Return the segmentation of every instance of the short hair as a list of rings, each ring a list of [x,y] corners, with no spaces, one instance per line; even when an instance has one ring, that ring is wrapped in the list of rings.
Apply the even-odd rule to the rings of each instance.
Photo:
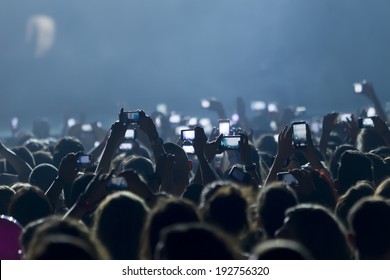
[[[33,154],[34,160],[36,165],[43,164],[41,163],[53,164],[53,158],[50,152],[46,151],[35,151],[37,152],[33,152]]]
[[[356,145],[359,151],[366,153],[377,148],[384,146],[386,146],[386,144],[381,136],[375,130],[371,129],[361,129],[357,137]]]
[[[341,162],[338,171],[338,183],[339,181],[338,191],[340,195],[344,194],[350,187],[360,180],[364,180],[373,181],[374,176],[373,173],[372,163],[371,159],[361,152],[357,151],[351,151],[347,150],[342,154],[341,158]]]
[[[390,238],[389,240],[390,232],[390,205],[383,199],[379,197],[371,197],[369,198],[365,198],[359,201],[352,209],[348,217],[348,221],[351,229],[355,236],[355,243],[358,250],[360,259],[381,259],[390,253]]]
[[[161,237],[156,249],[156,259],[175,260],[233,260],[238,258],[238,250],[235,243],[221,231],[207,224],[195,223],[173,225],[166,228],[162,231]]]
[[[386,199],[390,199],[390,178],[385,179],[387,180],[382,181],[382,182],[377,188],[375,191],[375,196],[380,196]]]
[[[335,208],[335,213],[342,223],[348,228],[348,222],[347,218],[350,211],[356,202],[365,197],[370,196],[374,194],[374,189],[370,183],[366,181],[360,181],[352,187],[344,194],[340,197]]]
[[[260,220],[262,226],[268,237],[274,237],[275,232],[282,226],[285,216],[285,211],[289,208],[294,206],[298,204],[298,199],[294,191],[288,186],[281,182],[275,182],[270,185],[262,189],[259,194],[257,202],[257,214]]]
[[[50,215],[53,213],[53,210],[49,200],[45,195],[42,190],[34,186],[23,188],[17,191],[12,198],[9,205],[8,214],[17,220],[20,224],[24,226],[33,221]]]
[[[261,243],[254,248],[252,253],[249,259],[252,260],[309,260],[314,259],[310,253],[303,245],[295,241],[291,240],[277,239],[272,240],[267,240]]]
[[[4,185],[0,185],[0,215],[7,215],[10,202],[12,198],[15,193],[16,192],[9,187]]]
[[[95,212],[94,217],[93,233],[105,246],[113,259],[117,260],[134,259],[139,259],[141,234],[149,209],[141,198],[131,192],[125,191],[120,191],[106,197],[99,205]]]
[[[62,160],[67,154],[71,153],[84,152],[85,150],[80,140],[74,137],[67,136],[62,138],[57,142],[57,143],[54,148],[53,155],[53,161],[54,165],[58,168]]]
[[[30,174],[29,179],[29,183],[38,187],[43,191],[46,192],[49,188],[57,176],[58,172],[57,168],[50,164],[40,164],[34,168]]]
[[[161,231],[167,227],[175,224],[195,222],[200,222],[200,216],[195,205],[187,200],[171,197],[173,198],[160,198],[148,216],[144,227],[142,237],[141,257],[145,259],[152,259],[156,247],[158,243]]]

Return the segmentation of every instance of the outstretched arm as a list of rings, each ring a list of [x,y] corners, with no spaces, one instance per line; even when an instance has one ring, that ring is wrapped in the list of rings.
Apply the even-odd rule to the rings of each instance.
[[[19,176],[19,181],[24,182],[28,182],[30,173],[31,173],[32,169],[30,165],[8,148],[0,141],[0,154],[4,156],[4,157],[12,166],[15,169]]]

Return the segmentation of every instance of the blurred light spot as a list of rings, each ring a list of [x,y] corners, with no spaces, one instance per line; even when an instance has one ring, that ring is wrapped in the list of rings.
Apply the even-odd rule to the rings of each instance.
[[[264,110],[266,107],[266,103],[263,101],[252,101],[251,104],[251,110],[255,110],[253,111],[260,110]]]
[[[188,122],[188,125],[191,126],[196,126],[198,121],[196,117],[191,117]]]
[[[26,34],[27,42],[32,40],[35,44],[35,56],[40,57],[44,55],[53,45],[55,40],[55,36],[56,28],[54,19],[52,17],[45,15],[37,15],[30,17],[27,23]]]
[[[168,113],[168,108],[166,104],[162,103],[158,104],[157,103],[156,110],[156,111],[161,113],[165,115],[169,114]]]
[[[374,107],[369,107],[367,111],[367,117],[371,117],[376,116],[376,111]]]
[[[71,118],[67,120],[67,123],[68,127],[71,127],[75,125],[76,124],[76,120],[72,118]]]
[[[206,99],[202,99],[201,102],[201,106],[204,108],[209,108],[210,106],[210,101]]]
[[[278,108],[276,104],[277,103],[269,103],[268,106],[268,111],[271,112],[278,112]]]

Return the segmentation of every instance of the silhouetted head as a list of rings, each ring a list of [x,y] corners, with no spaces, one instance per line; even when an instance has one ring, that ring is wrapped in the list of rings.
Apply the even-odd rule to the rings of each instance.
[[[80,140],[74,137],[71,137],[68,136],[61,138],[57,143],[54,148],[53,155],[53,161],[54,165],[58,168],[62,160],[67,154],[71,153],[84,152],[84,148]]]
[[[46,192],[49,188],[57,176],[58,172],[57,168],[50,164],[40,164],[35,167],[30,174],[29,179],[29,183],[38,187],[44,192]]]

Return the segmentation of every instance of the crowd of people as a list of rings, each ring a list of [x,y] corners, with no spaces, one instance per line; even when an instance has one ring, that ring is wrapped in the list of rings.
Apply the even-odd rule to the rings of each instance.
[[[228,260],[261,259],[275,260],[306,259],[332,260],[345,259],[390,259],[390,131],[386,122],[388,118],[370,83],[363,83],[361,93],[373,102],[377,115],[368,118],[365,111],[341,119],[341,113],[330,113],[322,116],[322,128],[315,132],[309,120],[298,122],[305,115],[297,115],[295,108],[285,108],[279,112],[263,110],[254,118],[248,118],[244,99],[237,98],[236,116],[227,132],[221,133],[216,121],[212,123],[215,127],[210,131],[194,119],[184,118],[177,124],[169,123],[169,115],[159,112],[146,113],[142,110],[121,110],[117,119],[107,132],[97,124],[75,123],[64,128],[62,135],[56,138],[51,135],[48,122],[35,122],[33,132],[13,131],[13,137],[0,141],[0,259],[76,260],[80,259],[149,260]],[[208,109],[216,113],[216,120],[228,119],[222,103],[216,100],[208,100]],[[194,137],[190,139],[179,137],[177,127],[193,131]],[[239,139],[237,146],[223,146],[225,138]],[[194,151],[183,149],[192,146]]]

